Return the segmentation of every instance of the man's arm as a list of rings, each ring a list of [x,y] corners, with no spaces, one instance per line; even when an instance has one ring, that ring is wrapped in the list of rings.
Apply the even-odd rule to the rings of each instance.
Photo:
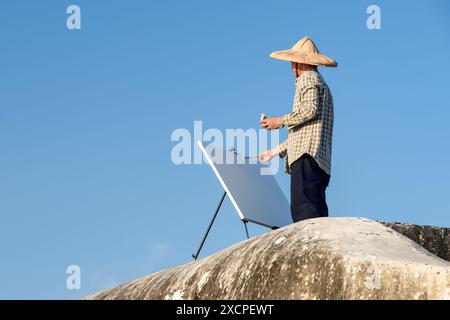
[[[301,96],[301,108],[281,117],[283,125],[291,126],[292,125],[299,125],[313,119],[317,116],[318,111],[319,97],[319,88],[312,83],[306,83],[303,88],[300,92]]]
[[[285,155],[286,157],[288,146],[288,139],[286,139],[280,144],[276,147],[273,149],[276,150],[277,153],[282,159]]]

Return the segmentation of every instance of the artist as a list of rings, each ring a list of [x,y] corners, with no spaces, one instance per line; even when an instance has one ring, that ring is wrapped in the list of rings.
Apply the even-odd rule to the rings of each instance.
[[[288,138],[276,147],[258,155],[259,160],[264,163],[269,161],[275,156],[285,157],[285,172],[291,175],[291,215],[294,222],[312,218],[328,216],[328,207],[326,203],[325,191],[330,182],[331,168],[332,138],[334,113],[332,96],[330,90],[322,76],[317,70],[317,66],[337,67],[337,63],[333,60],[320,53],[315,44],[309,37],[305,37],[288,50],[273,52],[270,57],[291,62],[292,70],[296,78],[295,84],[296,88],[292,112],[286,115],[278,117],[263,117],[260,122],[261,127],[270,130],[277,129],[287,126],[288,130]]]

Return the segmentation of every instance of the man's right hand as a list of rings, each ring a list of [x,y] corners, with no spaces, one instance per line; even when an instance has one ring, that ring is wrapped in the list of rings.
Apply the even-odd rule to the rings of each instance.
[[[262,163],[266,163],[270,161],[273,157],[277,155],[277,154],[276,150],[273,150],[273,149],[259,154],[258,157],[259,161]]]

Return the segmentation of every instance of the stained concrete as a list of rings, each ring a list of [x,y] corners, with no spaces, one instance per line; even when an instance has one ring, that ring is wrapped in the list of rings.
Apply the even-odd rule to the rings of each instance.
[[[450,262],[450,228],[417,225],[397,222],[390,222],[378,221],[381,223],[391,228],[414,241],[425,248],[432,253],[445,260]]]
[[[450,299],[450,263],[431,253],[415,242],[381,223],[363,218],[319,218],[300,222],[242,242],[208,257],[148,276],[90,296],[85,299]]]

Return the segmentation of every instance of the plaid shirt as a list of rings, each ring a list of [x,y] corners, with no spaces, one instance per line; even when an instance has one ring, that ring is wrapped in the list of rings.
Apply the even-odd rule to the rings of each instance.
[[[288,138],[284,142],[277,146],[281,158],[287,156],[285,162],[285,172],[291,174],[290,165],[305,153],[309,154],[316,160],[318,164],[327,174],[331,175],[331,166],[332,136],[334,112],[333,105],[333,99],[330,90],[325,81],[319,73],[315,71],[305,71],[296,80],[296,90],[292,112],[282,117],[283,124],[288,126]]]

